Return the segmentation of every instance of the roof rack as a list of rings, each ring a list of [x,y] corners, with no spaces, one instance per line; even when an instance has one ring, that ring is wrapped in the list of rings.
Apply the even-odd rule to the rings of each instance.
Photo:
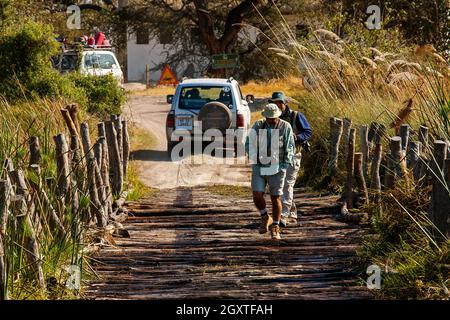
[[[79,43],[66,43],[62,44],[62,48],[64,52],[71,51],[79,50],[81,49],[84,51],[90,50],[88,51],[97,50],[107,50],[111,51],[114,49],[109,45],[102,45],[84,46],[81,42]]]

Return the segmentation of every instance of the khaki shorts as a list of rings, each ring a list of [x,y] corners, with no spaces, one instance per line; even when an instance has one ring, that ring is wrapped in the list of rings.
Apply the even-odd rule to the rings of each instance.
[[[252,191],[261,192],[265,192],[266,186],[268,183],[270,195],[277,196],[282,196],[283,192],[284,183],[286,175],[286,169],[282,169],[277,173],[273,175],[260,175],[260,167],[253,167],[251,183]]]

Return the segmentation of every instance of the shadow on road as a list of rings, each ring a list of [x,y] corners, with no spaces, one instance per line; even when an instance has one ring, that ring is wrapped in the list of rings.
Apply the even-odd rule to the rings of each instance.
[[[166,161],[164,162],[170,161],[170,157],[168,156],[167,151],[155,150],[135,150],[130,153],[130,159],[132,160],[145,161]]]
[[[170,162],[172,161],[168,154],[166,150],[135,150],[130,153],[130,159],[138,161],[153,161]],[[213,153],[212,156],[216,158],[223,158],[227,151],[232,151],[228,149],[218,148],[217,153]],[[198,150],[191,150],[190,154],[180,156],[183,159],[189,157],[187,156],[202,154],[202,151]],[[233,156],[230,157],[234,158]]]

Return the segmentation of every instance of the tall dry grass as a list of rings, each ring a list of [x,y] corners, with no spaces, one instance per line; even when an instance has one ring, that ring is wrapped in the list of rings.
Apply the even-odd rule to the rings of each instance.
[[[41,187],[46,193],[65,230],[65,235],[52,228],[49,218],[50,207],[41,201],[39,195],[34,193],[30,185],[28,187],[36,208],[36,213],[43,228],[37,239],[41,256],[42,268],[46,282],[43,289],[36,280],[35,270],[26,263],[26,249],[23,243],[23,234],[18,234],[14,223],[15,219],[10,214],[7,231],[2,236],[5,249],[5,254],[4,258],[7,269],[7,291],[9,299],[69,299],[78,297],[80,290],[70,290],[65,284],[70,275],[68,268],[72,265],[78,265],[84,274],[87,264],[85,251],[89,243],[86,239],[88,227],[87,220],[90,200],[87,186],[78,185],[79,197],[79,207],[77,212],[70,204],[61,207],[56,184],[48,184],[43,181]],[[37,182],[36,177],[28,168],[29,156],[29,138],[36,135],[39,139],[41,150],[41,162],[40,166],[42,179],[51,179],[55,182],[57,177],[56,169],[55,148],[53,137],[60,133],[66,133],[66,128],[59,110],[65,105],[65,101],[36,100],[15,105],[8,103],[5,99],[0,99],[0,161],[1,165],[0,178],[5,180],[7,173],[3,165],[7,158],[12,160],[15,168],[23,170],[27,181]],[[98,119],[81,112],[80,117],[90,123],[90,127],[95,129]],[[37,227],[35,219],[33,221],[33,228]]]
[[[296,75],[302,78],[306,91],[299,90],[291,94],[298,100],[313,129],[313,151],[302,160],[303,182],[318,184],[327,173],[329,142],[329,117],[350,118],[354,127],[377,121],[389,128],[384,143],[384,150],[388,150],[388,137],[396,135],[396,129],[401,124],[409,124],[412,130],[411,140],[418,140],[418,127],[425,123],[430,129],[430,141],[437,139],[450,141],[450,64],[432,46],[399,48],[394,52],[385,52],[379,48],[371,48],[364,42],[354,43],[351,36],[345,40],[330,31],[322,29],[312,31],[309,39],[299,42],[280,12],[279,25],[266,21],[271,33],[265,35],[272,43],[270,50],[278,57],[285,58],[284,76]],[[380,298],[449,298],[450,272],[448,272],[450,243],[448,239],[438,243],[431,237],[429,230],[435,228],[427,218],[430,200],[428,190],[416,188],[408,189],[400,184],[395,191],[385,193],[380,205],[372,205],[366,209],[371,211],[373,219],[372,225],[377,235],[364,244],[362,252],[364,263],[376,263],[389,271]],[[450,192],[443,179],[438,177]]]

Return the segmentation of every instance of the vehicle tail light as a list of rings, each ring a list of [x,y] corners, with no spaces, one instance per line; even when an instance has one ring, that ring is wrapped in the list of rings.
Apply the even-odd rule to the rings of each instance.
[[[236,120],[236,126],[239,128],[244,128],[245,126],[245,119],[243,114],[239,114],[238,112]]]
[[[166,127],[169,128],[175,128],[175,116],[174,111],[170,111],[168,115],[167,114],[166,123]]]

